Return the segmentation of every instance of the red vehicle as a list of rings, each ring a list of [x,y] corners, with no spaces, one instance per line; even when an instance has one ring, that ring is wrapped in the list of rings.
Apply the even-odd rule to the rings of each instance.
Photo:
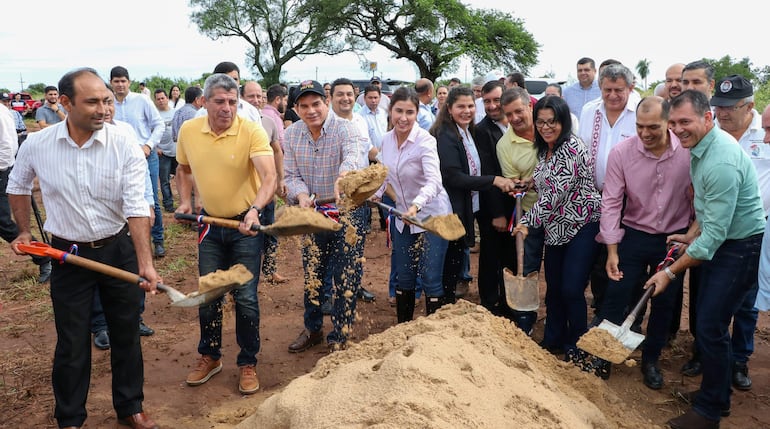
[[[37,109],[43,105],[42,101],[34,99],[29,93],[25,92],[21,92],[17,93],[10,93],[11,102],[11,106],[13,110],[19,111],[23,115],[34,115]],[[16,95],[18,94],[21,96],[19,101],[16,100]],[[20,103],[23,102],[23,105]]]

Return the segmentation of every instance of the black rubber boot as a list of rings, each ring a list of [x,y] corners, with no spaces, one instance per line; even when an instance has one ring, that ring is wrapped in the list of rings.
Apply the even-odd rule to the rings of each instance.
[[[400,323],[413,320],[413,316],[415,305],[415,289],[409,290],[396,289],[395,293],[396,295],[396,300],[397,322]]]
[[[426,307],[426,315],[430,315],[434,313],[441,307],[445,304],[444,297],[439,297],[427,296],[425,297]]]
[[[537,313],[532,311],[520,311],[512,310],[513,320],[516,326],[526,333],[529,336],[531,336],[534,326],[537,320]]]

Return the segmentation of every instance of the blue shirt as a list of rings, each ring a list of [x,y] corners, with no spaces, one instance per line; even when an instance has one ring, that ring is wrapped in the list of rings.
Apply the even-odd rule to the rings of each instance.
[[[115,100],[115,119],[121,121],[129,123],[134,129],[141,145],[146,145],[153,149],[160,142],[165,130],[165,124],[153,102],[147,97],[137,93],[129,92],[122,102]]]
[[[733,137],[715,126],[690,151],[690,172],[694,189],[694,206],[701,233],[685,251],[690,257],[700,260],[711,260],[719,247],[727,240],[743,239],[763,232],[765,225],[764,209],[760,195],[756,171],[750,159]]]
[[[429,130],[435,120],[435,116],[432,111],[431,106],[424,104],[421,101],[419,108],[417,117],[417,121],[420,127],[426,130]]]
[[[579,82],[565,88],[563,92],[563,97],[567,103],[571,112],[580,118],[582,109],[587,102],[601,97],[601,92],[597,81],[593,81],[589,88],[585,89],[581,86]]]

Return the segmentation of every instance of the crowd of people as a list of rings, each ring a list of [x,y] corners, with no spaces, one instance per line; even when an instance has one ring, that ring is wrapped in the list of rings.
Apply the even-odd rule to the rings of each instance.
[[[656,95],[640,97],[631,69],[612,59],[597,65],[588,57],[577,60],[577,83],[564,88],[552,84],[540,100],[528,94],[523,73],[477,77],[467,86],[455,78],[444,87],[424,77],[385,96],[377,76],[362,90],[346,77],[326,83],[308,80],[291,87],[241,80],[239,68],[229,61],[218,64],[202,86],[131,90],[128,69],[112,67],[107,82],[89,67],[71,71],[45,90],[45,104],[36,112],[41,131],[27,135],[2,94],[0,232],[18,254],[25,254],[17,245],[31,242],[32,182],[37,179],[46,209],[45,230],[53,247],[140,274],[139,286],[33,255],[42,282],[50,282],[58,338],[52,376],[59,427],[80,427],[85,422],[91,348],[112,349],[113,399],[120,423],[137,428],[158,427],[142,408],[143,368],[140,337],[154,334],[142,318],[145,292],[154,293],[160,280],[152,261],[166,255],[162,211],[238,220],[238,230],[212,225],[191,225],[198,233],[198,271],[201,276],[242,263],[255,277],[233,292],[239,392],[249,395],[259,390],[256,359],[260,349],[258,283],[285,281],[274,262],[278,241],[251,228],[275,222],[275,201],[315,209],[343,225],[338,231],[314,233],[302,251],[305,285],[303,327],[286,351],[298,354],[324,342],[330,352],[346,349],[358,300],[374,301],[375,295],[362,287],[363,251],[374,217],[369,205],[342,208],[339,181],[349,173],[379,162],[389,169],[383,185],[370,199],[395,208],[402,216],[379,210],[379,227],[393,238],[388,298],[399,324],[411,320],[422,294],[427,315],[465,295],[470,275],[470,249],[478,244],[477,286],[481,305],[532,335],[537,313],[508,306],[503,269],[517,272],[515,234],[524,237],[523,275],[544,271],[546,319],[541,347],[607,380],[613,365],[578,348],[578,338],[603,319],[619,325],[647,288],[654,287],[640,367],[646,387],[658,390],[665,384],[658,362],[662,350],[680,328],[685,272],[689,272],[689,329],[694,338],[691,358],[681,370],[685,376],[703,375],[699,390],[680,394],[692,409],[667,423],[672,428],[716,428],[729,411],[732,388],[750,390],[749,362],[758,312],[770,308],[770,244],[762,248],[770,194],[770,108],[756,112],[751,82],[736,74],[715,81],[713,66],[703,61],[671,65]],[[197,362],[185,383],[200,386],[223,370],[222,337],[223,297],[199,308],[200,336]],[[466,234],[450,242],[422,228],[413,219],[451,214],[458,215]],[[678,246],[677,260],[660,270],[672,244]],[[331,315],[331,327],[324,335],[324,314]]]

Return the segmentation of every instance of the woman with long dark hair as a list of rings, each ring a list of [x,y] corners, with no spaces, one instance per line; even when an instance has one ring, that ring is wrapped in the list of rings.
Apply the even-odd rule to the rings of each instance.
[[[561,97],[547,96],[538,101],[533,112],[535,127],[535,147],[538,153],[538,161],[533,174],[533,184],[539,196],[534,206],[523,216],[513,233],[522,232],[526,238],[529,226],[545,228],[545,248],[544,267],[547,289],[545,298],[546,318],[544,337],[541,345],[548,349],[564,348],[566,359],[576,362],[584,360],[584,354],[577,349],[576,342],[587,329],[587,313],[584,293],[594,259],[599,247],[595,239],[599,229],[600,195],[593,182],[593,169],[589,152],[583,143],[571,132],[572,126],[569,107]]]
[[[178,85],[172,85],[169,91],[169,105],[172,109],[177,110],[185,105],[185,100],[180,88]]]
[[[448,215],[453,211],[442,183],[435,138],[417,124],[417,114],[419,110],[419,98],[412,88],[402,87],[396,90],[390,99],[389,114],[392,129],[383,136],[381,154],[383,164],[388,167],[387,177],[377,197],[382,196],[386,188],[391,189],[396,208],[409,216]],[[442,238],[397,218],[391,228],[393,247],[392,269],[398,274],[395,293],[398,323],[412,320],[415,304],[415,292],[416,280],[419,275],[426,298],[426,314],[430,314],[438,308],[435,304],[443,301],[442,269],[448,242]]]
[[[481,164],[479,154],[472,136],[475,116],[475,104],[471,88],[457,86],[451,89],[430,131],[436,137],[443,184],[449,197],[453,210],[461,220],[466,230],[466,236],[449,243],[443,271],[444,301],[436,304],[440,307],[445,303],[454,303],[456,284],[460,277],[465,249],[475,244],[474,215],[479,209],[479,191],[492,190],[495,186],[502,192],[513,192],[515,182],[501,176],[481,175]]]

